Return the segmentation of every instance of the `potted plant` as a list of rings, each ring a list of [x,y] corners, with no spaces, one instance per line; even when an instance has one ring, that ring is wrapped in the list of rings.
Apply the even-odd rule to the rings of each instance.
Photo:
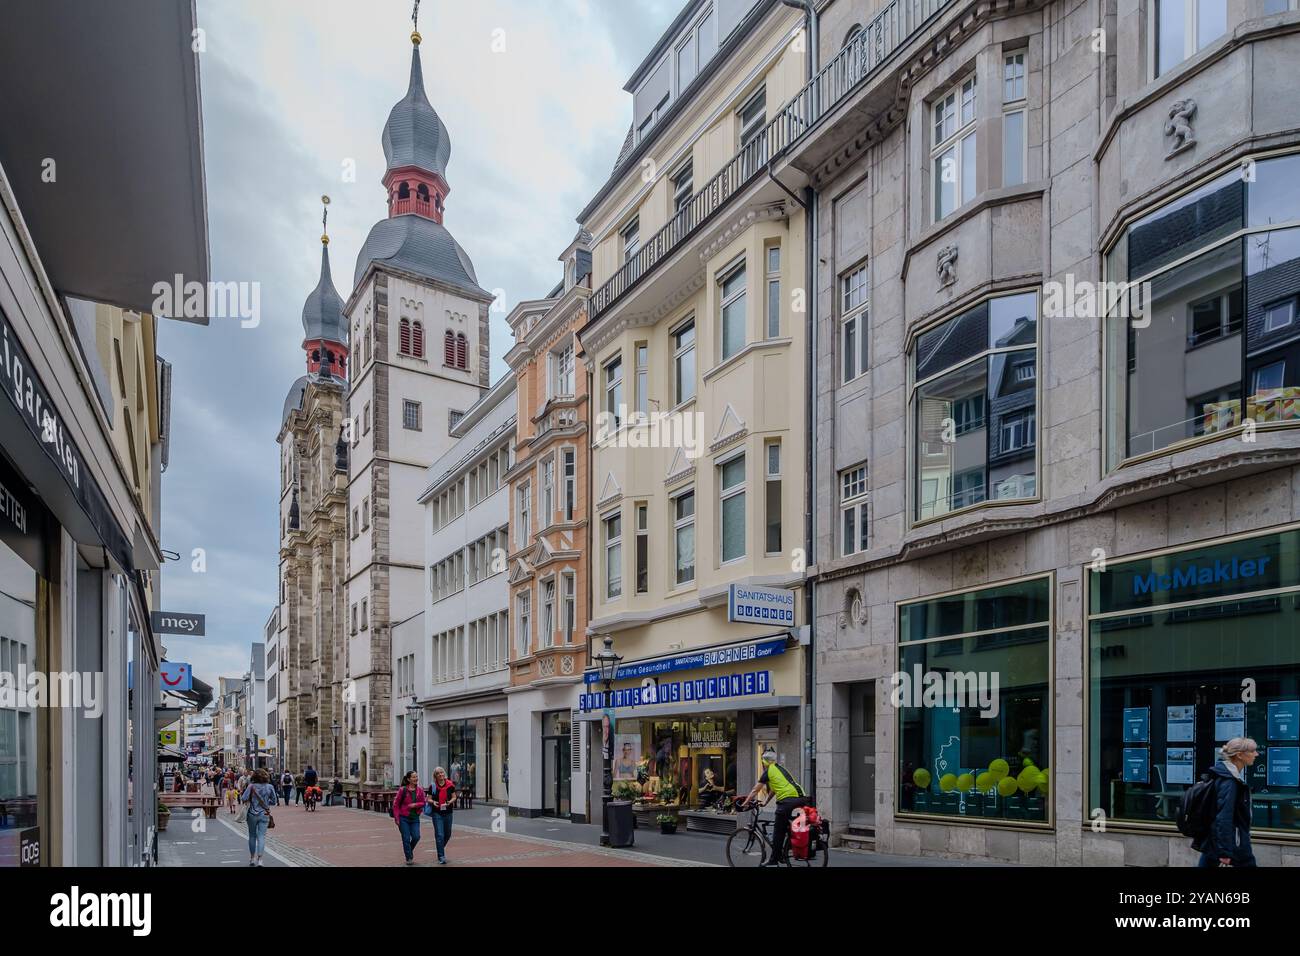
[[[678,795],[677,789],[671,782],[665,781],[659,785],[658,794],[659,801],[663,804],[667,805],[675,803]]]
[[[157,810],[157,830],[160,832],[166,830],[171,812],[168,806],[159,802]]]
[[[678,817],[673,813],[660,813],[656,818],[662,834],[675,834],[678,824]]]

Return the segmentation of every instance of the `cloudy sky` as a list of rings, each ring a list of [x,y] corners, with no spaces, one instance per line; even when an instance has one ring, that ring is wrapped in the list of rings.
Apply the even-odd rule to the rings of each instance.
[[[163,573],[163,606],[207,615],[207,638],[166,638],[170,659],[192,661],[201,680],[241,675],[277,599],[278,499],[278,428],[287,388],[305,369],[300,311],[319,274],[320,195],[330,194],[331,264],[337,290],[347,299],[357,253],[371,225],[385,215],[381,134],[389,110],[408,88],[411,2],[403,0],[198,0],[198,14],[206,45],[200,59],[213,280],[260,283],[260,325],[243,329],[238,321],[215,320],[206,328],[165,321],[159,350],[174,366],[171,462],[164,481],[163,546],[183,556]],[[424,0],[419,14],[426,93],[451,133],[446,225],[475,262],[480,285],[503,293],[504,307],[491,313],[492,378],[502,375],[510,338],[504,315],[518,300],[543,296],[562,275],[557,257],[576,233],[576,215],[606,178],[631,121],[631,98],[621,87],[686,0]],[[191,554],[203,548],[207,572],[193,572]]]

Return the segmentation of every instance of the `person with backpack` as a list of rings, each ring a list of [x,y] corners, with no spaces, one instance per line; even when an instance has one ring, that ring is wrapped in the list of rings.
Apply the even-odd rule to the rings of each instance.
[[[395,796],[392,813],[400,832],[406,865],[414,864],[413,853],[420,839],[420,818],[426,805],[426,793],[418,784],[418,776],[415,771],[410,771],[404,776],[402,785]]]
[[[786,844],[792,816],[796,809],[812,805],[802,788],[795,779],[791,772],[778,763],[776,751],[769,747],[762,753],[761,760],[764,769],[755,786],[739,805],[745,809],[761,790],[766,790],[777,803],[772,834],[773,854],[762,866],[771,867],[783,865],[789,848]]]
[[[1236,737],[1224,744],[1221,750],[1222,759],[1185,793],[1176,824],[1183,833],[1193,837],[1192,848],[1202,853],[1197,867],[1212,868],[1221,866],[1252,867],[1257,865],[1250,843],[1251,815],[1251,794],[1246,772],[1258,756],[1257,742],[1250,738]]]
[[[279,780],[283,802],[287,805],[290,803],[291,794],[293,783],[293,776],[286,768],[280,776]]]

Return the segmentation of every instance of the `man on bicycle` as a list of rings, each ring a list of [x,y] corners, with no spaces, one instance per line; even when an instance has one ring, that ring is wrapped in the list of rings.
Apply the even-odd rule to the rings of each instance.
[[[790,821],[795,809],[811,804],[803,790],[789,771],[777,762],[777,753],[769,747],[762,755],[763,772],[755,786],[740,804],[746,807],[764,787],[777,802],[773,830],[773,858],[764,862],[763,866],[779,866],[784,864],[788,849],[786,845],[790,827]]]

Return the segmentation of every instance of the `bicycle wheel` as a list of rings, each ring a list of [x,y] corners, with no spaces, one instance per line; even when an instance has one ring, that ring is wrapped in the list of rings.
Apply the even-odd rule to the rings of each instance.
[[[758,868],[769,858],[771,847],[767,839],[757,830],[743,829],[737,831],[729,837],[726,846],[726,856],[730,867]]]

